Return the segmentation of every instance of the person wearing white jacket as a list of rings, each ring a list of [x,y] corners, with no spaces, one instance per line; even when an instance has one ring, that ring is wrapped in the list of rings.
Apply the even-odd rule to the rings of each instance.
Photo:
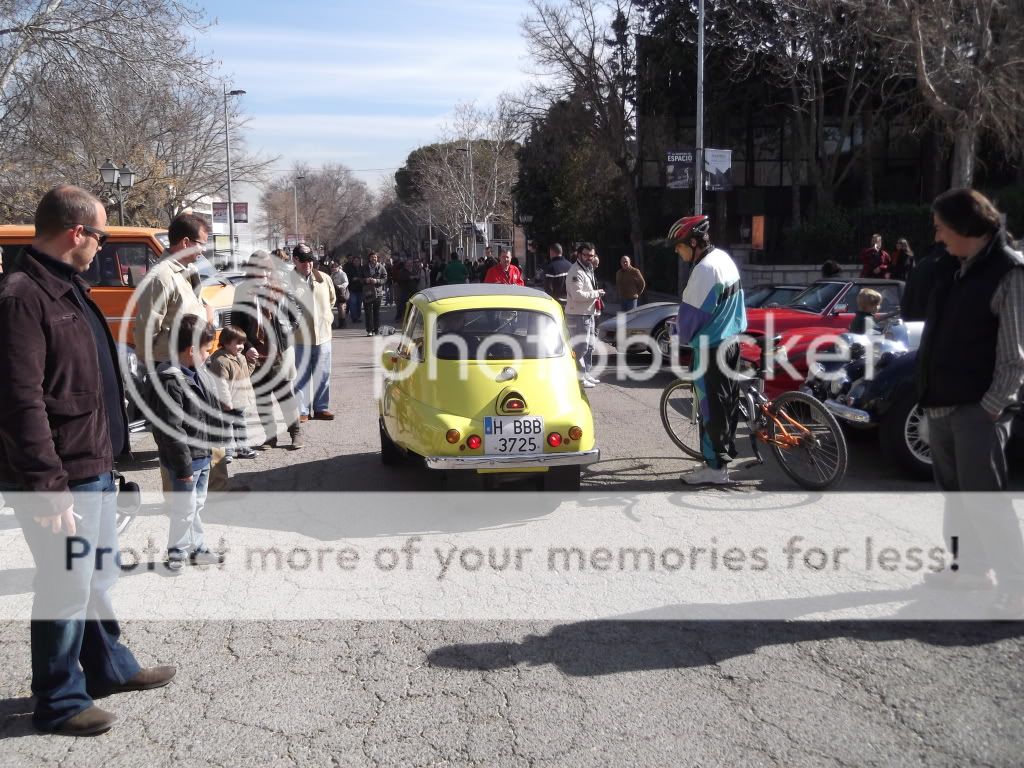
[[[594,388],[600,381],[591,375],[595,328],[595,317],[602,307],[605,291],[597,286],[592,264],[596,252],[592,243],[584,243],[581,247],[579,259],[569,270],[566,280],[567,296],[566,317],[577,360],[582,370],[581,380],[583,388]]]

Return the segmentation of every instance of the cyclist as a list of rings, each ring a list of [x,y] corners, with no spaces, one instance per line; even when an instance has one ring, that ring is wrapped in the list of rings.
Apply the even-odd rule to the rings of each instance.
[[[701,419],[701,444],[705,465],[680,475],[684,485],[729,483],[728,464],[737,454],[734,442],[737,420],[739,387],[733,372],[737,370],[740,354],[737,336],[746,330],[746,315],[739,271],[728,253],[712,245],[710,237],[710,220],[705,214],[680,218],[669,230],[668,239],[682,260],[692,265],[677,316],[677,331],[680,344],[693,346],[693,370],[705,372],[693,381]]]

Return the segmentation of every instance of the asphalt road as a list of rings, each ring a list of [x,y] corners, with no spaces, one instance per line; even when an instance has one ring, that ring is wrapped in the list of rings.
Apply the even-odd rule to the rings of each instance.
[[[1024,733],[1024,626],[1020,624],[844,621],[562,622],[371,621],[125,621],[125,639],[144,664],[175,663],[179,677],[166,689],[118,696],[102,703],[123,719],[113,731],[92,740],[34,736],[30,726],[28,626],[22,622],[0,623],[0,761],[1,765],[517,765],[980,765],[1019,766]],[[386,468],[380,465],[372,384],[372,341],[354,329],[336,332],[332,389],[336,421],[310,423],[304,451],[275,450],[232,466],[232,483],[260,491],[435,491],[437,480],[419,467]],[[689,466],[662,433],[656,410],[660,389],[671,378],[664,374],[646,385],[605,383],[590,392],[603,459],[583,475],[585,492],[681,491],[676,475]],[[872,440],[851,443],[850,471],[843,492],[931,490],[879,461]],[[733,488],[701,490],[693,498],[733,499],[737,510],[762,493],[797,490],[769,459],[764,467],[741,471]],[[159,490],[155,453],[149,436],[140,436],[129,474],[146,489]],[[0,533],[17,545],[11,516],[0,517]],[[137,525],[166,525],[156,516]]]

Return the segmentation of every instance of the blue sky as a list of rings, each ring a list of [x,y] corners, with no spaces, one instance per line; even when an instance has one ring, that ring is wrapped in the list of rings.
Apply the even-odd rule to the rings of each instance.
[[[528,10],[527,0],[340,0],[334,3],[317,0],[291,4],[261,0],[221,0],[205,8],[216,23],[198,42],[222,63],[222,70],[237,88],[246,90],[242,105],[251,118],[246,138],[250,148],[281,157],[281,172],[300,160],[315,166],[328,162],[343,162],[374,187],[396,168],[412,149],[434,140],[456,103],[474,100],[481,106],[491,104],[499,93],[522,86],[529,68],[519,23]]]

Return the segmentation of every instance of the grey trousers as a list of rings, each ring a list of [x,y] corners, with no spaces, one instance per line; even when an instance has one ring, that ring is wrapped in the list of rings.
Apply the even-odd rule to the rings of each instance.
[[[1024,589],[1024,537],[1009,496],[998,492],[1006,490],[1008,483],[1007,445],[1010,436],[1012,416],[1006,413],[995,423],[979,403],[957,407],[950,415],[938,418],[929,417],[929,440],[936,483],[945,496],[943,527],[946,542],[953,536],[959,536],[960,555],[959,562],[962,573],[982,576],[990,569],[995,571],[1001,588]]]

